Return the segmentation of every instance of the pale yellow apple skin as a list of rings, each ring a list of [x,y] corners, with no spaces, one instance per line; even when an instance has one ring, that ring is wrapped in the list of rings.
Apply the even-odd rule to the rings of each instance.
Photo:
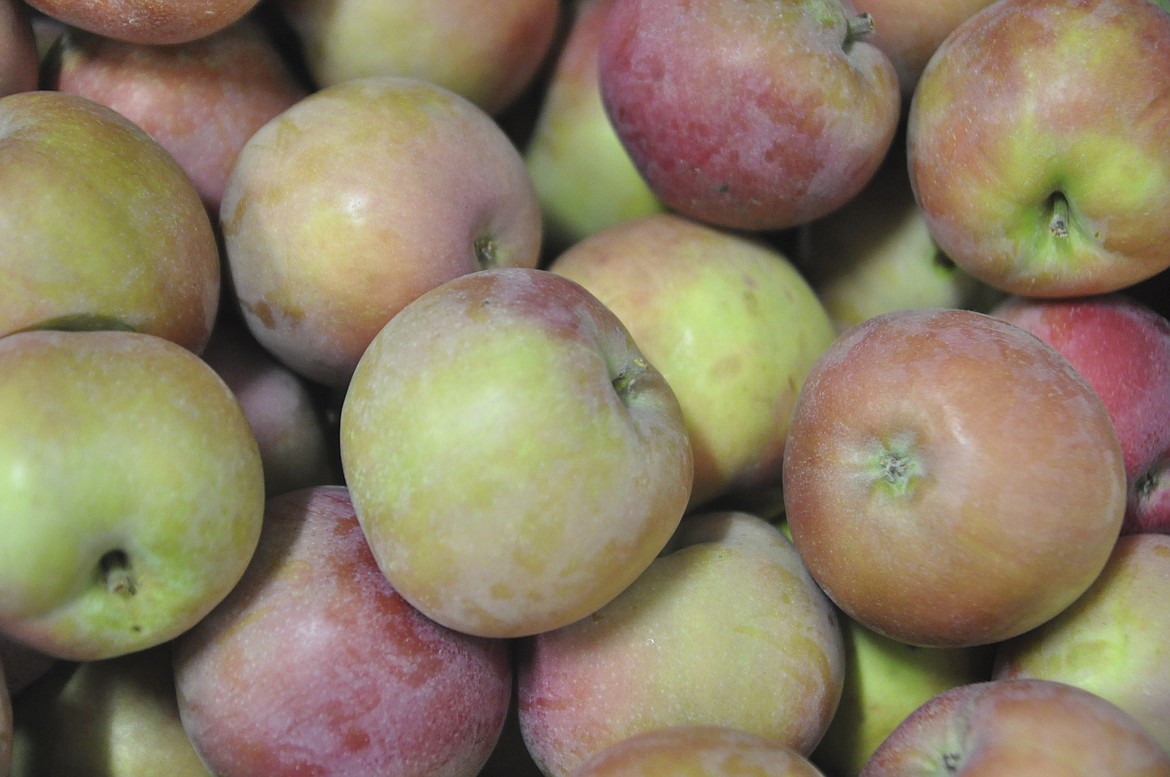
[[[569,776],[586,760],[629,736],[670,725],[717,725],[733,727],[772,740],[807,756],[823,736],[840,698],[845,663],[836,611],[809,576],[793,546],[776,526],[746,513],[711,512],[686,517],[670,547],[622,595],[592,615],[563,628],[533,636],[518,645],[517,696],[522,732],[535,760],[549,777]]]
[[[630,584],[664,546],[681,519],[691,488],[693,459],[678,403],[662,376],[648,364],[616,317],[578,284],[544,270],[499,267],[453,279],[415,300],[382,329],[360,360],[342,406],[340,436],[343,471],[356,510],[380,566],[400,594],[432,619],[457,630],[489,637],[518,637],[560,627],[594,612]]]
[[[657,214],[615,225],[576,243],[554,259],[548,268],[583,285],[619,316],[647,357],[665,376],[683,408],[695,458],[695,481],[691,500],[693,508],[729,491],[744,491],[777,483],[792,410],[808,369],[837,334],[826,311],[804,278],[786,257],[761,242],[672,214]]]
[[[103,777],[141,777],[145,775],[166,775],[170,777],[209,777],[181,723],[176,695],[169,643],[123,656],[99,661],[61,662],[20,696],[14,708],[16,722],[11,777],[54,777],[60,775],[99,774]]]
[[[1170,752],[1170,681],[1166,673],[1170,657],[1170,612],[1166,605],[1170,592],[1170,535],[1145,533],[1121,536],[1103,572],[1090,589],[1069,608],[1038,628],[999,645],[994,673],[995,678],[1036,678],[1064,682],[1086,689],[1113,702],[1140,722]]]
[[[194,354],[162,338],[136,333],[31,331],[0,338],[0,421],[6,431],[0,443],[0,535],[0,629],[46,654],[75,661],[107,658],[151,647],[182,633],[210,611],[240,579],[257,542],[264,507],[263,472],[257,443],[237,401],[215,372]]]
[[[535,126],[523,153],[544,213],[548,241],[566,247],[585,237],[620,222],[665,211],[665,207],[641,176],[615,132],[602,103],[598,75],[598,48],[605,19],[615,0],[575,0],[571,4],[571,26],[543,96]]]
[[[459,93],[494,116],[509,106],[533,80],[552,48],[560,15],[559,0],[498,0],[491,4],[489,14],[478,0],[278,0],[275,6],[299,37],[308,69],[319,88],[368,76],[397,75],[427,79]]]

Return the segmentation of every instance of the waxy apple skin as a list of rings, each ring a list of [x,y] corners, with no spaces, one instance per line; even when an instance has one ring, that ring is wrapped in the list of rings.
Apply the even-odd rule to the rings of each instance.
[[[137,0],[31,0],[28,5],[65,24],[119,40],[150,45],[184,43],[212,34],[242,18],[258,4],[256,0]]]
[[[909,162],[916,195],[941,249],[968,272],[1007,292],[1034,297],[1066,297],[1115,291],[1150,277],[1170,266],[1170,219],[1170,148],[1165,141],[1170,129],[1170,14],[1150,0],[1012,0],[997,2],[968,18],[943,42],[923,72],[908,114],[907,135]]]
[[[217,312],[220,295],[220,256],[211,221],[192,182],[174,158],[142,129],[117,112],[87,98],[53,91],[32,91],[0,97],[0,189],[6,193],[0,201],[0,257],[7,279],[0,293],[0,332],[7,333],[34,327],[128,329],[165,337],[198,353],[205,345]]]
[[[1071,604],[1099,575],[1119,534],[1125,510],[1126,482],[1121,446],[1105,406],[1093,389],[1058,352],[1025,330],[986,314],[957,309],[920,309],[879,315],[842,333],[813,366],[796,404],[782,470],[787,523],[810,572],[842,609],[865,626],[900,641],[928,647],[959,647],[997,642],[1036,627]]]
[[[151,647],[175,637],[199,621],[231,590],[243,573],[259,536],[264,500],[262,462],[248,420],[229,389],[207,364],[189,351],[165,339],[139,333],[30,331],[0,337],[0,421],[6,431],[0,443],[0,470],[5,473],[0,496],[0,630],[54,657],[78,660],[108,658]]]
[[[470,777],[478,772],[499,737],[512,691],[509,643],[469,636],[446,629],[424,617],[395,592],[375,563],[344,486],[323,486],[283,494],[268,501],[264,530],[251,565],[237,588],[206,619],[175,641],[175,678],[181,719],[196,749],[214,773],[245,777],[279,777],[310,774]]]
[[[744,3],[738,0],[696,3],[683,0],[619,0],[609,14],[599,50],[600,86],[605,108],[628,153],[654,192],[675,211],[719,226],[751,230],[777,230],[823,216],[855,195],[872,175],[890,146],[901,113],[897,79],[887,56],[862,38],[849,41],[850,14],[839,1]]]
[[[579,284],[545,270],[512,267],[470,273],[450,280],[415,300],[387,323],[361,358],[341,409],[340,443],[343,474],[378,562],[399,593],[430,617],[452,628],[482,636],[519,637],[565,625],[598,609],[630,584],[661,550],[681,520],[691,489],[694,461],[678,401],[661,374],[650,365],[618,318]]]

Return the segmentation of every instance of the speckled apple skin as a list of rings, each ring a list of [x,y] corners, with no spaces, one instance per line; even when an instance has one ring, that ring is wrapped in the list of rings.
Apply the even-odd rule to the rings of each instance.
[[[70,26],[90,31],[110,38],[148,45],[184,43],[212,34],[243,17],[257,5],[257,0],[32,0],[29,5],[45,14]]]
[[[292,492],[270,499],[259,548],[243,580],[222,606],[175,643],[176,684],[182,721],[201,757],[213,772],[238,777],[296,775],[377,775],[389,777],[474,777],[495,745],[503,725],[511,693],[511,663],[508,643],[455,633],[423,617],[395,592],[375,565],[344,486],[324,486]]]

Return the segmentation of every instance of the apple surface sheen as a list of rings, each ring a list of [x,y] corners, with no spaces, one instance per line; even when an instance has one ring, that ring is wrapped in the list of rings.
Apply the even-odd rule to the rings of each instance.
[[[1119,535],[1126,505],[1126,479],[1120,442],[1102,399],[1057,351],[1023,329],[986,314],[956,309],[917,309],[878,315],[841,334],[814,365],[797,401],[782,470],[787,520],[795,543],[814,577],[848,614],[872,630],[903,642],[930,647],[959,647],[1000,641],[1038,626],[1071,604],[1100,574]]]

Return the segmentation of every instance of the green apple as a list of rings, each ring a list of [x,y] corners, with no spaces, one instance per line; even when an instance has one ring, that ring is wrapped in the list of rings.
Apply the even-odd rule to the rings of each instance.
[[[692,508],[731,491],[746,491],[777,484],[790,418],[797,395],[811,364],[836,336],[824,307],[796,268],[781,254],[760,241],[665,212],[618,224],[575,243],[554,259],[548,269],[582,284],[620,318],[650,362],[662,372],[681,404],[696,462],[691,504]]]
[[[204,361],[179,345],[153,335],[116,331],[70,332],[36,330],[0,337],[0,473],[0,631],[52,656],[76,660],[107,658],[143,649],[173,638],[203,617],[231,590],[243,573],[257,542],[264,508],[263,471],[257,443],[246,418],[230,390]]]
[[[146,775],[166,775],[170,777],[210,777],[210,773],[199,758],[180,720],[169,643],[115,658],[82,662],[60,662],[14,702],[14,735],[11,777],[57,777],[61,775],[85,775],[95,777],[142,777]]]
[[[533,132],[523,153],[544,213],[547,235],[551,243],[567,246],[588,235],[622,221],[660,212],[666,209],[637,170],[616,133],[602,103],[598,77],[598,49],[604,22],[615,0],[574,0],[569,30],[540,104]]]
[[[129,329],[166,337],[196,352],[203,348],[213,325],[220,296],[220,256],[213,226],[195,186],[172,155],[124,115],[87,98],[55,91],[32,91],[0,97],[0,217],[0,261],[7,279],[0,292],[0,334],[36,327]]]

